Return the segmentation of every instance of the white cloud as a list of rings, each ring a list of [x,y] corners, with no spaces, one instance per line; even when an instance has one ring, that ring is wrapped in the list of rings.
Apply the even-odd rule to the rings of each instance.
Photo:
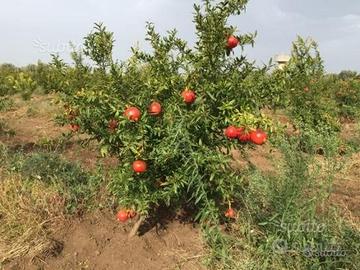
[[[94,22],[103,21],[115,34],[116,41],[115,56],[124,59],[130,55],[130,47],[139,41],[142,47],[147,48],[145,41],[145,21],[152,21],[156,24],[156,28],[162,33],[171,28],[177,28],[181,37],[192,43],[195,38],[192,21],[193,5],[194,0],[102,0],[73,1],[67,0],[58,1],[38,0],[14,0],[4,2],[0,10],[0,31],[1,35],[0,50],[0,62],[11,62],[21,65],[34,62],[38,59],[48,60],[49,56],[34,45],[34,41],[38,39],[50,48],[66,48],[67,43],[71,40],[78,44],[82,43],[82,37],[90,31]],[[258,36],[254,49],[248,47],[245,52],[248,56],[261,62],[267,62],[269,58],[280,52],[288,52],[297,34],[313,37],[318,42],[328,70],[333,71],[339,71],[343,69],[356,69],[360,71],[359,52],[360,42],[359,38],[360,30],[360,0],[347,0],[343,1],[333,0],[250,0],[246,14],[238,18],[232,18],[230,22],[237,26],[241,32],[252,32],[258,29]],[[65,57],[69,52],[65,52],[61,55]]]

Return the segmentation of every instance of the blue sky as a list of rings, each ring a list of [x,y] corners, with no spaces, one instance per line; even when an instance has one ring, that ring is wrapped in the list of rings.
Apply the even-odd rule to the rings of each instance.
[[[19,65],[23,65],[36,62],[37,60],[48,61],[50,53],[57,52],[67,61],[70,50],[68,43],[72,41],[75,45],[80,46],[82,39],[91,29],[94,22],[104,22],[115,35],[116,45],[114,52],[115,57],[124,60],[130,55],[130,47],[137,44],[144,49],[148,48],[144,40],[145,32],[145,21],[154,21],[158,30],[163,33],[168,29],[177,28],[181,37],[185,39],[191,44],[195,37],[192,21],[193,3],[200,0],[105,0],[101,1],[89,0],[72,1],[68,0],[57,1],[53,0],[13,0],[3,1],[0,11],[0,63],[9,62]],[[291,42],[299,35],[306,37],[310,36],[317,41],[328,72],[336,72],[347,69],[360,71],[360,0],[350,0],[250,0],[246,12],[243,16],[232,18],[231,23],[239,28],[240,32],[251,32],[257,30],[258,34],[254,48],[248,47],[243,53],[260,63],[267,63],[270,58],[279,53],[288,53],[291,47]]]

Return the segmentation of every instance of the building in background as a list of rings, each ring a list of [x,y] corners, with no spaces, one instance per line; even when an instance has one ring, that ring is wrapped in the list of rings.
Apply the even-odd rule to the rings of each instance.
[[[278,54],[280,55],[276,55],[275,59],[278,64],[278,68],[282,70],[289,61],[290,60],[290,56],[286,54]]]

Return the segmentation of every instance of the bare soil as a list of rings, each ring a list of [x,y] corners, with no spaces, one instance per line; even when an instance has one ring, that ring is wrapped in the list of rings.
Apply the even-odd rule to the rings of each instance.
[[[66,128],[55,125],[53,119],[54,115],[60,111],[58,107],[51,104],[52,103],[54,96],[33,96],[29,102],[22,101],[20,98],[15,98],[15,107],[8,111],[0,113],[0,120],[6,123],[9,130],[14,132],[16,134],[10,135],[1,134],[0,141],[6,144],[14,146],[19,145],[24,145],[31,143],[38,142],[45,139],[54,139],[66,131]]]
[[[81,219],[72,220],[70,226],[60,234],[57,240],[63,243],[63,248],[58,256],[52,256],[41,259],[36,259],[31,262],[27,260],[19,261],[8,265],[3,269],[14,270],[27,269],[31,270],[44,269],[65,269],[114,270],[127,269],[131,270],[174,269],[181,269],[192,270],[205,269],[200,262],[204,253],[199,230],[188,224],[181,224],[178,220],[164,226],[158,226],[153,228],[145,234],[141,236],[137,236],[131,239],[127,238],[131,224],[123,225],[116,222],[112,214],[96,212]]]
[[[63,127],[56,124],[54,120],[55,115],[62,113],[58,106],[52,104],[54,100],[55,96],[51,95],[39,96],[33,96],[30,101],[24,102],[19,98],[15,98],[15,107],[9,111],[0,113],[0,121],[6,124],[7,133],[0,133],[0,141],[15,150],[20,149],[30,152],[35,150],[49,147],[54,148],[62,148],[62,145],[57,146],[56,143],[64,138],[64,135],[71,133],[69,127]],[[91,170],[95,169],[97,164],[101,164],[108,167],[112,167],[118,165],[118,160],[113,157],[101,158],[98,146],[96,142],[92,142],[86,147],[81,146],[79,142],[89,138],[84,135],[73,134],[73,136],[70,140],[63,142],[66,144],[64,150],[60,152],[65,159],[81,163],[86,170]]]

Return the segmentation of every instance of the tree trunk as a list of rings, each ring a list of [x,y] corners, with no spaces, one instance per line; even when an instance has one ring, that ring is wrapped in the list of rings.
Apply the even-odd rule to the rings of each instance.
[[[130,238],[134,237],[137,233],[142,223],[145,219],[145,218],[146,217],[138,215],[140,216],[139,217],[137,221],[135,223],[130,232],[128,236],[128,238]]]

